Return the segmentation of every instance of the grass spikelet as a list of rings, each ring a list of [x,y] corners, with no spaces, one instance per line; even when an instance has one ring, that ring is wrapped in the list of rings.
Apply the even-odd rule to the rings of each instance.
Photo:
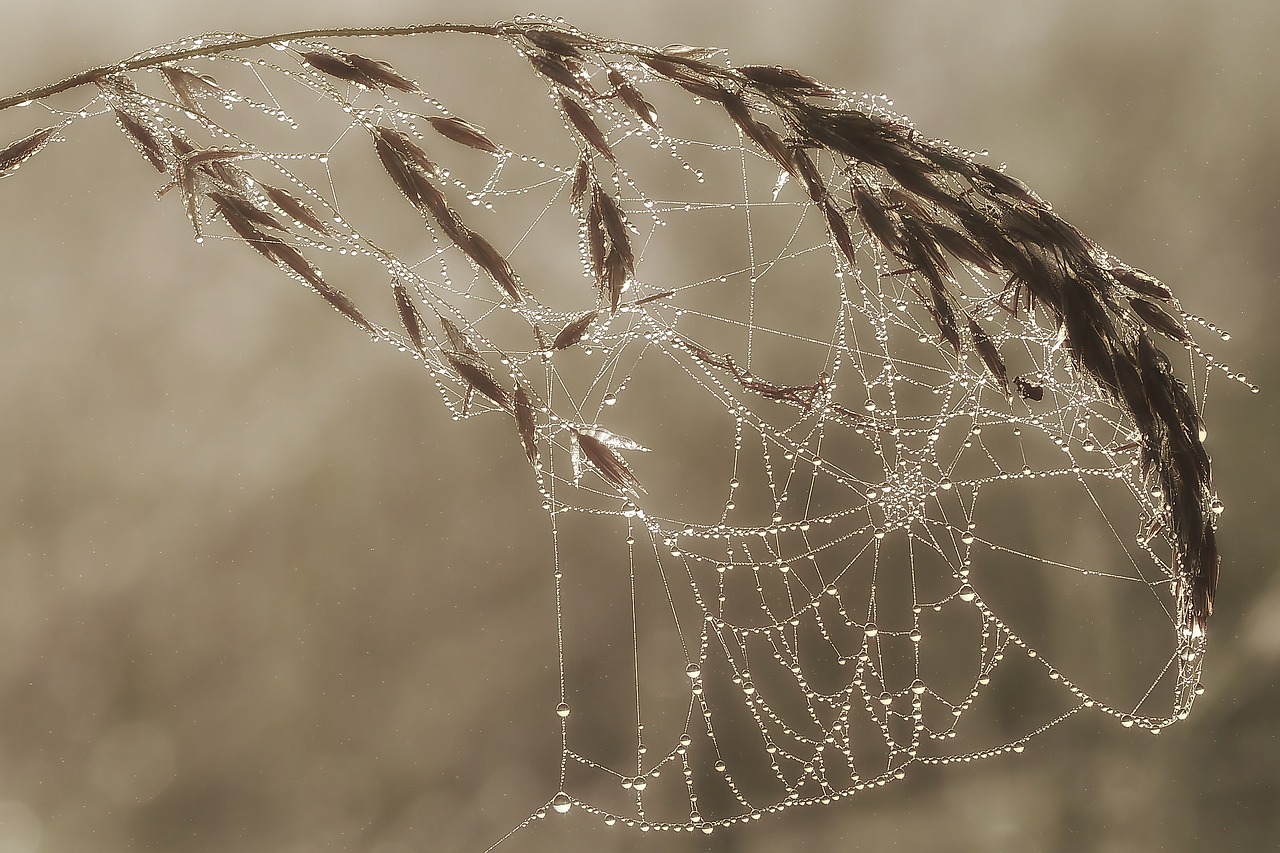
[[[312,209],[304,203],[283,189],[261,183],[261,188],[270,200],[274,204],[290,217],[320,234],[328,236],[332,233],[326,224],[318,218]]]
[[[200,75],[188,69],[172,66],[166,66],[159,69],[167,85],[182,105],[191,113],[207,118],[199,100],[206,98],[221,98],[225,93],[212,78],[206,75]]]
[[[778,66],[745,65],[737,67],[738,73],[760,87],[804,94],[825,96],[835,94],[832,89],[811,77],[789,68]]]
[[[611,445],[641,449],[633,443],[622,444],[610,433],[600,429],[579,427],[572,430],[579,451],[602,478],[620,490],[631,493],[644,491],[633,471],[626,462],[616,453]],[[580,477],[583,466],[579,460],[575,466],[575,475]]]
[[[426,346],[423,320],[411,296],[401,282],[397,280],[392,283],[393,294],[401,321],[415,349],[422,355],[426,355]]]
[[[780,137],[773,128],[756,120],[744,100],[736,93],[724,91],[720,100],[730,117],[742,132],[789,173],[800,179],[797,169],[792,160],[791,154]]]
[[[616,162],[614,154],[604,134],[591,117],[589,112],[575,100],[566,96],[560,96],[559,103],[561,108],[570,122],[582,138],[602,155],[611,161]]]
[[[820,205],[834,243],[849,264],[851,268],[857,269],[857,257],[851,231],[843,215],[829,201],[823,201]]]
[[[658,118],[656,110],[628,80],[624,75],[611,67],[608,73],[608,79],[616,94],[637,116],[643,123],[656,130],[660,129],[657,122]]]
[[[573,346],[582,340],[599,315],[599,311],[592,311],[584,314],[570,322],[556,335],[552,345],[554,350],[562,350]]]
[[[592,97],[597,93],[583,80],[577,71],[577,64],[574,60],[557,55],[546,55],[535,53],[529,55],[529,60],[535,69],[550,81],[587,97]]]
[[[513,397],[514,413],[518,431],[528,459],[530,463],[536,466],[539,460],[539,453],[536,441],[536,427],[535,416],[530,398],[523,386],[517,383]]]
[[[570,188],[570,200],[573,207],[581,213],[582,202],[592,176],[591,171],[591,164],[589,156],[584,153],[579,159]]]
[[[480,127],[464,120],[453,116],[443,117],[438,116],[428,118],[429,123],[441,135],[462,145],[494,155],[501,155],[503,150],[491,140]]]
[[[468,230],[466,243],[457,243],[462,250],[502,288],[505,293],[516,303],[522,302],[523,298],[518,281],[507,259],[481,235]]]
[[[856,212],[866,232],[870,234],[891,254],[898,254],[904,250],[895,220],[897,215],[891,212],[867,190],[860,186],[854,186],[853,199]]]
[[[1162,300],[1172,299],[1173,293],[1165,284],[1139,269],[1121,266],[1112,267],[1109,271],[1121,284],[1140,295]]]
[[[131,137],[138,149],[160,173],[168,172],[166,150],[157,137],[143,122],[119,108],[115,108],[114,112],[118,123],[127,135]]]
[[[329,53],[321,51],[307,51],[299,54],[299,58],[306,64],[336,79],[358,85],[364,88],[385,90],[391,88],[407,93],[415,93],[419,91],[417,84],[397,72],[386,62],[351,53]]]
[[[455,351],[475,356],[480,355],[469,339],[452,320],[439,313],[437,317],[450,345]]]
[[[580,50],[591,45],[591,41],[569,32],[537,27],[527,27],[521,33],[531,44],[549,53],[568,58],[579,58],[583,55]]]
[[[978,323],[971,316],[968,320],[968,327],[975,349],[991,374],[997,381],[1006,397],[1010,396],[1006,365],[994,343]]]
[[[508,412],[513,412],[512,400],[506,389],[499,384],[486,361],[477,354],[462,352],[445,352],[445,357],[458,375],[477,391],[487,397]]]
[[[1128,304],[1137,316],[1149,326],[1175,341],[1186,342],[1192,338],[1181,322],[1153,303],[1141,298],[1133,298],[1128,300]]]
[[[438,166],[409,136],[400,131],[386,127],[381,127],[376,130],[377,137],[406,164],[419,169],[428,176],[436,176],[440,174]]]
[[[699,61],[688,59],[677,60],[673,57],[655,54],[650,56],[641,56],[640,60],[659,75],[683,88],[694,95],[712,101],[719,101],[726,90],[705,75],[700,75],[692,69],[709,69]]]
[[[420,91],[418,86],[415,82],[400,74],[389,64],[384,61],[370,58],[355,53],[347,53],[343,57],[347,64],[363,74],[365,78],[380,88],[391,88],[407,93],[416,93]]]
[[[0,149],[0,177],[6,176],[16,170],[25,162],[43,149],[49,142],[57,131],[57,127],[47,127],[39,130]]]

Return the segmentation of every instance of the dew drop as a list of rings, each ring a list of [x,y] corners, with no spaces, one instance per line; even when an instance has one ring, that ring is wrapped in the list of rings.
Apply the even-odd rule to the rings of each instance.
[[[569,705],[565,703],[560,703],[556,709],[556,714],[562,718],[565,718],[569,716],[571,712]]]
[[[572,806],[572,801],[566,793],[560,792],[552,799],[551,804],[553,810],[560,814],[564,814],[569,812]]]

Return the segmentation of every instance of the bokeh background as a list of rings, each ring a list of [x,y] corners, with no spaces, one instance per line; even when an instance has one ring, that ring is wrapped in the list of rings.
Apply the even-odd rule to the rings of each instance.
[[[494,443],[491,424],[452,424],[415,363],[369,343],[246,250],[193,244],[183,219],[150,200],[155,174],[125,146],[57,146],[0,186],[0,851],[11,853],[156,850],[186,853],[482,851],[555,791],[555,632],[545,524],[517,450],[479,466],[468,449]],[[1207,412],[1226,559],[1202,695],[1190,720],[1154,738],[1083,716],[1055,729],[1020,756],[931,771],[821,810],[797,810],[704,838],[611,830],[573,814],[523,831],[499,848],[512,851],[1001,850],[1262,850],[1279,848],[1280,599],[1275,540],[1280,237],[1279,7],[1270,2],[1015,2],[544,2],[346,2],[189,4],[124,0],[9,4],[0,33],[0,88],[7,94],[201,30],[268,32],[314,26],[496,20],[531,11],[562,15],[582,28],[643,42],[724,45],[740,63],[785,64],[860,91],[889,93],[924,133],[991,151],[1089,236],[1173,285],[1187,308],[1233,331],[1233,341],[1211,347],[1263,388],[1260,395],[1218,378]],[[0,116],[4,141],[30,131],[21,115]],[[477,98],[501,83],[474,75]]]

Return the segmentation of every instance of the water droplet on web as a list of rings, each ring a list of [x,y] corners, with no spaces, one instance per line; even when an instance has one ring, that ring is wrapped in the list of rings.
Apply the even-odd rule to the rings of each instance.
[[[567,703],[560,703],[556,709],[556,714],[562,718],[569,717],[571,710]]]
[[[966,583],[967,584],[962,585],[958,593],[958,597],[963,601],[968,602],[972,602],[976,597],[976,592],[972,586]]]
[[[688,678],[692,679],[698,679],[701,675],[700,667],[696,664],[689,664],[686,668],[685,672]]]
[[[554,811],[561,814],[569,813],[573,805],[572,801],[566,793],[560,792],[552,799],[551,804]]]

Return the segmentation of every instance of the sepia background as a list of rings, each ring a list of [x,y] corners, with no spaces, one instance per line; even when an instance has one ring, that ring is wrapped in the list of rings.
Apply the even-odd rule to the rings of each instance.
[[[102,145],[59,144],[0,185],[0,782],[0,851],[7,853],[244,853],[482,851],[555,792],[555,625],[545,520],[518,449],[478,465],[472,452],[495,428],[482,423],[452,424],[416,364],[368,341],[250,252],[224,244],[197,247],[175,206],[152,203],[156,173],[117,139]],[[1260,850],[1280,848],[1280,580],[1275,573],[1277,330],[1280,326],[1280,55],[1280,11],[1273,2],[1067,2],[565,2],[348,2],[187,4],[142,0],[102,4],[53,1],[7,8],[0,36],[0,91],[18,91],[191,33],[454,20],[485,23],[531,11],[562,16],[583,29],[657,45],[676,42],[727,47],[739,63],[788,65],[858,91],[888,93],[923,133],[991,152],[1089,236],[1172,285],[1186,308],[1232,331],[1232,342],[1203,341],[1263,389],[1258,395],[1216,376],[1207,416],[1216,485],[1228,507],[1219,528],[1225,559],[1202,695],[1190,719],[1155,738],[1083,715],[1055,729],[1019,756],[916,772],[905,781],[822,809],[795,810],[706,838],[609,830],[575,813],[521,831],[501,851],[1009,850]],[[28,133],[24,115],[0,115],[0,143]],[[502,84],[470,72],[477,99]]]

